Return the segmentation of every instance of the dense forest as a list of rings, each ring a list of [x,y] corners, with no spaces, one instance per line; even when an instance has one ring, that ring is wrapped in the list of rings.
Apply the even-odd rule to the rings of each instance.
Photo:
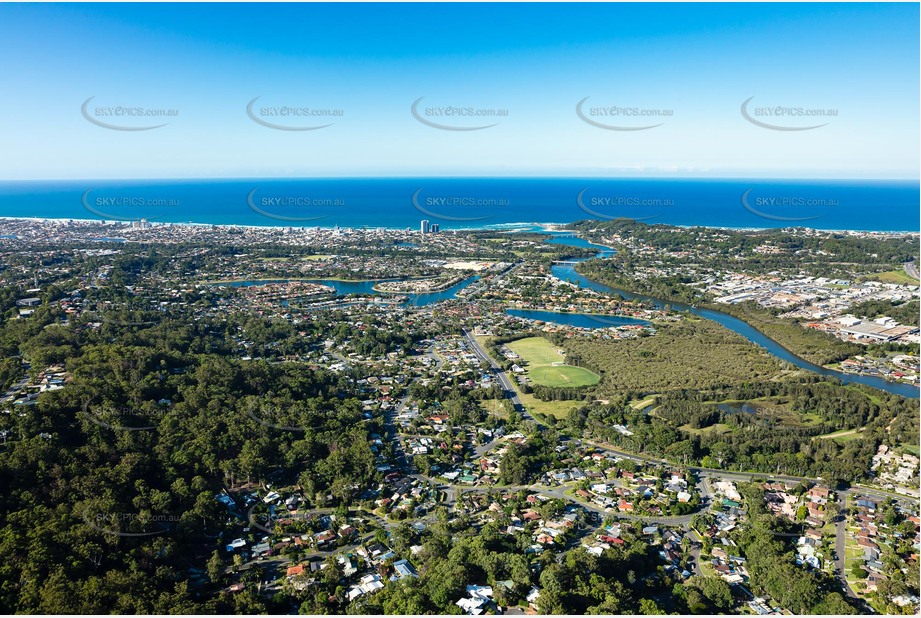
[[[714,468],[858,481],[865,478],[871,458],[881,443],[896,447],[915,444],[920,433],[916,402],[859,387],[847,387],[816,381],[755,383],[710,390],[675,390],[659,395],[652,410],[637,410],[628,403],[640,394],[628,393],[605,404],[595,402],[576,409],[558,428],[572,433],[601,440],[629,451],[667,457],[679,463]],[[866,427],[855,439],[842,442],[820,436],[834,430]],[[614,424],[628,425],[634,435],[627,436],[613,429]],[[741,409],[741,402],[759,401],[751,413]],[[740,402],[737,407],[718,407],[718,402]]]
[[[48,392],[2,422],[9,433],[0,456],[0,546],[5,557],[0,573],[0,609],[6,612],[89,613],[261,612],[266,607],[252,595],[214,596],[208,583],[191,586],[195,570],[202,570],[229,521],[214,496],[224,488],[270,481],[296,483],[310,499],[325,505],[328,496],[347,504],[358,490],[379,478],[368,436],[380,430],[379,421],[363,421],[356,383],[361,373],[335,373],[291,363],[238,360],[238,338],[270,356],[283,355],[326,336],[343,336],[320,323],[300,326],[305,336],[297,336],[289,324],[256,318],[184,321],[161,317],[157,323],[134,326],[113,318],[94,328],[86,322],[61,327],[57,312],[43,308],[28,320],[7,321],[0,333],[0,343],[8,353],[21,351],[36,367],[65,362],[71,379],[66,388]],[[384,339],[372,328],[366,334],[368,349],[401,350],[405,343],[400,332]]]

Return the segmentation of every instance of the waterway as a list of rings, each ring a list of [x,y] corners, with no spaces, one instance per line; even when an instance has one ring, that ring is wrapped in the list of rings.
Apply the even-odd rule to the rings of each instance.
[[[576,283],[580,286],[600,292],[618,294],[628,300],[639,300],[653,303],[659,308],[668,306],[673,310],[689,312],[693,314],[713,321],[741,335],[751,342],[765,349],[774,356],[795,366],[829,378],[834,378],[845,384],[856,383],[867,385],[890,393],[910,398],[919,398],[919,389],[913,385],[888,381],[881,377],[851,374],[825,368],[809,362],[797,356],[744,321],[719,311],[691,306],[683,303],[668,301],[611,287],[594,281],[576,272],[574,264],[591,258],[574,258],[563,264],[552,265],[552,272],[558,278]],[[566,234],[554,234],[554,238],[548,242],[579,247],[598,248],[599,254],[595,257],[604,257],[611,254],[611,249],[590,243],[581,238]]]
[[[387,297],[372,289],[380,280],[354,281],[349,281],[326,279],[271,279],[269,280],[259,280],[239,281],[216,284],[232,287],[249,287],[277,283],[285,283],[291,281],[299,281],[324,285],[334,288],[338,296],[353,295],[369,296],[373,295]],[[456,298],[458,293],[479,279],[479,276],[472,276],[441,291],[421,294],[400,294],[395,296],[407,296],[406,304],[414,306],[422,306]],[[400,279],[386,279],[390,281],[395,281]]]
[[[575,327],[592,329],[614,327],[628,325],[647,325],[651,322],[640,319],[618,316],[599,315],[583,313],[555,312],[542,310],[507,309],[506,314],[513,316],[532,320],[536,320]]]

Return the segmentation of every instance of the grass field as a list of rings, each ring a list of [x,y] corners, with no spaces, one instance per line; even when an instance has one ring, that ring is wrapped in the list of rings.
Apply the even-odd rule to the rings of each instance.
[[[693,428],[689,425],[683,425],[677,428],[680,430],[691,434],[700,435],[713,434],[722,435],[727,433],[731,433],[731,429],[728,425],[720,423],[716,423],[710,426],[702,428]]]
[[[530,337],[509,343],[507,347],[519,355],[529,378],[535,384],[551,387],[566,386],[590,386],[599,383],[600,376],[586,369],[565,364],[565,356],[547,340],[541,337]]]
[[[635,410],[641,410],[651,405],[655,404],[657,399],[657,395],[652,395],[642,400],[636,400],[632,401],[629,405]]]
[[[526,408],[533,413],[538,413],[554,417],[558,419],[564,419],[568,417],[571,411],[582,403],[578,401],[569,401],[565,400],[553,401],[543,401],[530,394],[522,394],[516,382],[514,386],[518,394],[520,399]]]
[[[488,413],[496,416],[500,418],[505,418],[509,415],[506,412],[501,400],[491,399],[487,399],[480,402],[480,406]]]
[[[514,376],[510,376],[511,382],[515,391],[522,403],[529,412],[542,414],[547,416],[551,416],[557,419],[563,419],[567,417],[574,408],[578,406],[581,402],[561,400],[544,402],[530,394],[523,394]],[[484,349],[488,349],[488,345],[489,337],[478,336],[476,339]]]
[[[917,285],[918,281],[908,275],[905,271],[900,269],[901,270],[896,270],[873,274],[860,277],[860,280],[869,280],[880,281],[884,283],[891,283],[905,285]]]
[[[818,436],[816,438],[828,439],[832,439],[840,443],[848,442],[862,437],[861,434],[862,429],[851,429],[849,430],[843,430]]]

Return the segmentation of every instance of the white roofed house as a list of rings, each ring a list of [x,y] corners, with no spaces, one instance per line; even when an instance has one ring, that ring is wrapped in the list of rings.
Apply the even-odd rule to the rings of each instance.
[[[351,601],[366,594],[372,593],[384,587],[384,584],[378,574],[374,573],[363,576],[358,584],[349,588],[347,595],[348,600]]]
[[[467,585],[466,589],[468,596],[457,601],[455,604],[461,608],[465,614],[472,615],[480,615],[484,613],[489,609],[497,609],[493,600],[494,595],[492,586]]]

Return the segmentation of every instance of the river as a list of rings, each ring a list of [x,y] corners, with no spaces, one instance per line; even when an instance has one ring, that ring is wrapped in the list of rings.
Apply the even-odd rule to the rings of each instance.
[[[600,328],[607,328],[628,325],[647,325],[651,323],[641,319],[619,316],[599,315],[584,313],[557,312],[544,310],[506,309],[506,313],[512,316],[532,320],[548,322],[576,327],[593,329]]]
[[[232,287],[247,287],[278,283],[286,283],[290,281],[299,281],[324,285],[334,288],[338,296],[351,295],[357,295],[368,296],[373,295],[387,297],[372,289],[379,280],[350,281],[327,279],[272,279],[268,280],[261,280],[239,281],[214,284]],[[394,296],[407,296],[406,304],[414,306],[422,306],[456,298],[458,292],[467,287],[479,279],[479,276],[472,276],[441,291],[421,294],[399,294]],[[400,279],[387,279],[387,281],[395,281]]]
[[[919,389],[913,385],[888,381],[881,377],[851,374],[821,367],[802,359],[742,320],[721,312],[709,309],[694,307],[683,303],[667,301],[610,287],[592,280],[576,272],[575,263],[595,258],[574,258],[563,264],[552,265],[552,272],[556,277],[577,283],[582,287],[605,293],[615,293],[629,300],[635,299],[654,303],[657,307],[668,306],[677,311],[686,311],[698,316],[714,321],[744,337],[751,342],[763,348],[776,357],[798,367],[829,378],[834,378],[845,384],[852,383],[862,384],[908,398],[919,398]],[[598,250],[597,258],[613,253],[610,248],[590,243],[582,238],[567,234],[555,234],[550,243],[587,248],[593,248]]]

